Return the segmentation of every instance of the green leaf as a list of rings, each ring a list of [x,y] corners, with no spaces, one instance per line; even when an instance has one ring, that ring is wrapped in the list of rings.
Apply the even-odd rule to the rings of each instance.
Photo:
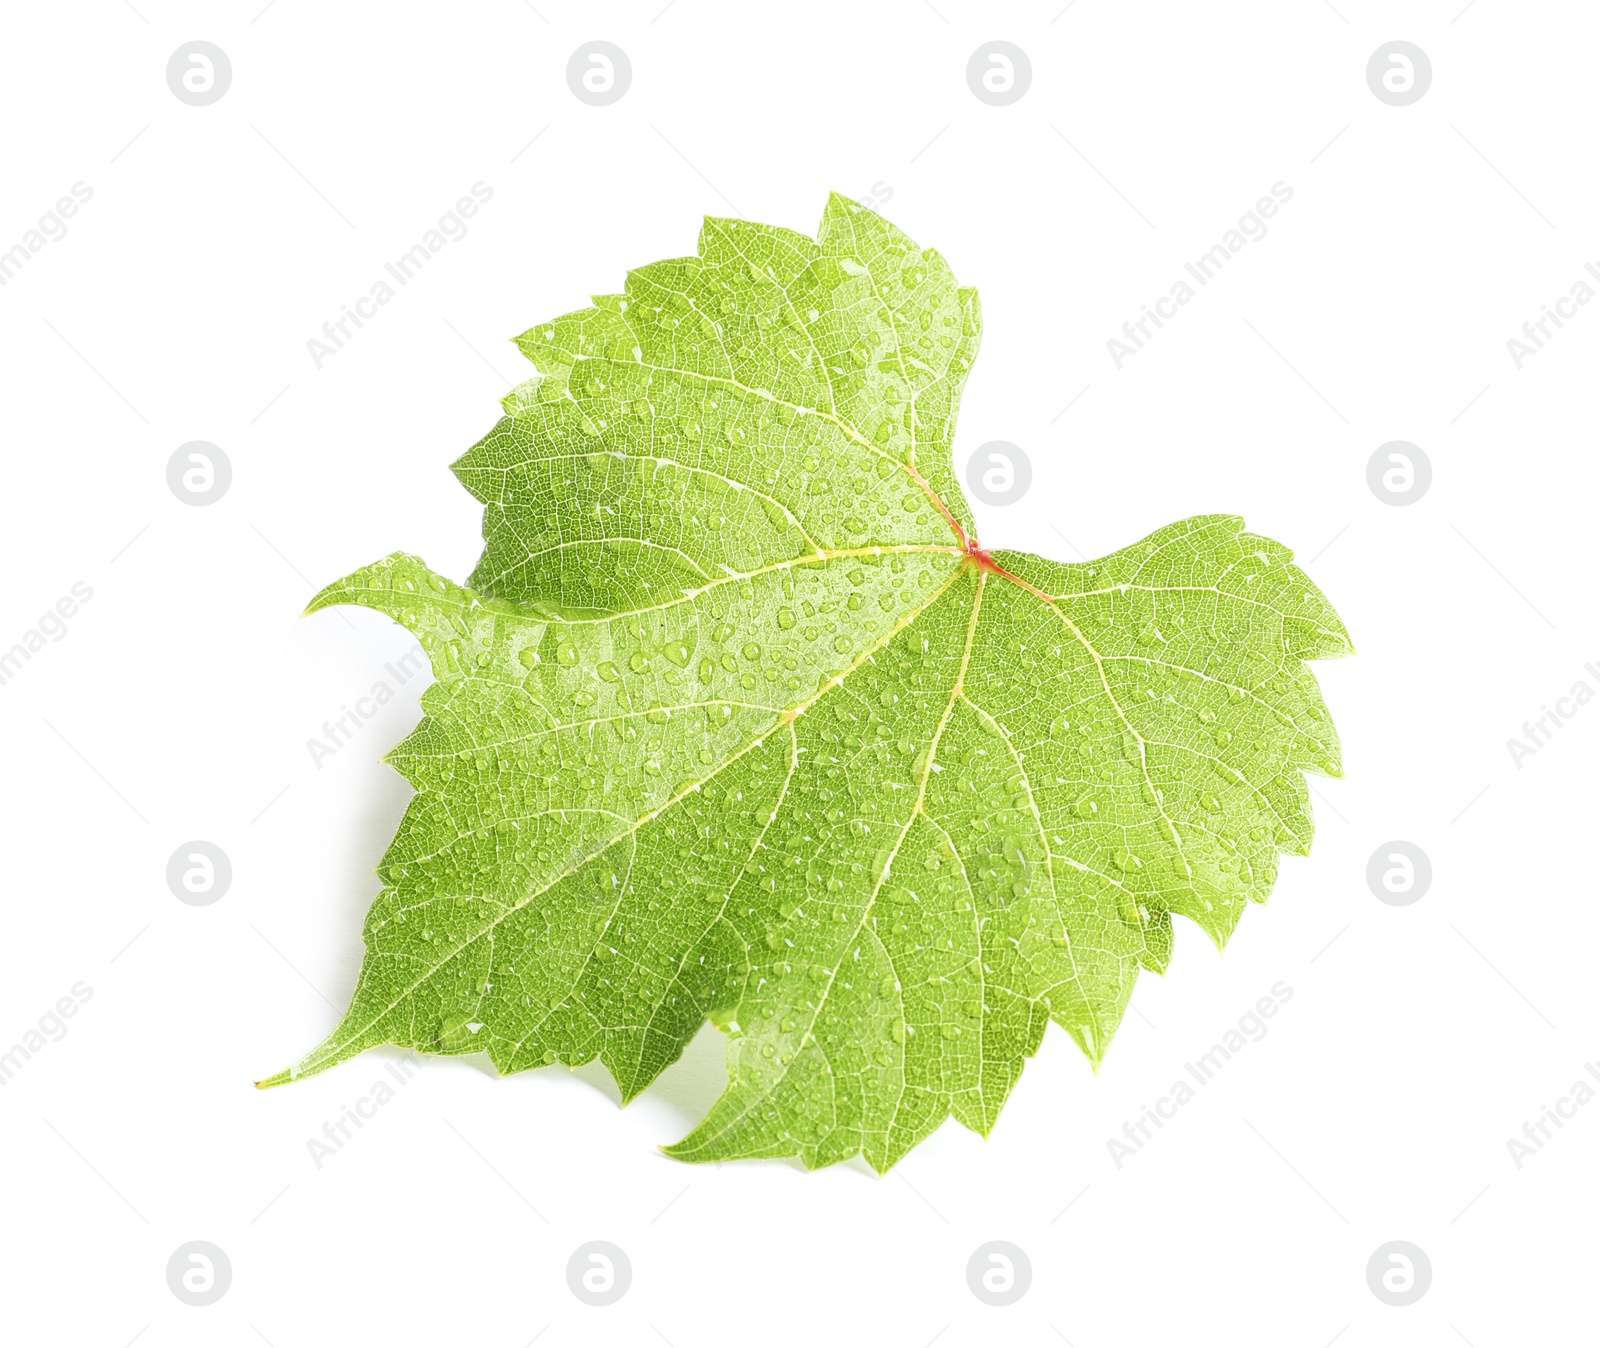
[[[436,673],[419,726],[388,758],[417,791],[379,871],[384,886],[365,923],[366,957],[350,1010],[324,1043],[269,1085],[323,1070],[383,1042],[438,1053],[486,1052],[501,1072],[601,1058],[630,1099],[678,1057],[708,1016],[728,1037],[729,1086],[702,1123],[668,1151],[686,1160],[797,1155],[813,1167],[860,1155],[884,1171],[950,1115],[985,1135],[1052,1019],[1098,1064],[1121,1018],[1139,970],[1165,968],[1176,913],[1224,944],[1246,904],[1270,893],[1280,851],[1307,852],[1313,831],[1304,771],[1339,774],[1339,743],[1305,660],[1349,653],[1343,625],[1284,549],[1223,516],[1186,519],[1092,565],[980,550],[951,465],[955,406],[980,335],[976,293],[958,287],[946,263],[873,214],[835,195],[816,239],[743,221],[707,220],[697,255],[632,271],[625,289],[518,339],[541,374],[505,399],[505,417],[455,467],[485,508],[486,550],[466,589],[400,553],[327,588],[310,607],[357,603],[386,613],[419,637]]]

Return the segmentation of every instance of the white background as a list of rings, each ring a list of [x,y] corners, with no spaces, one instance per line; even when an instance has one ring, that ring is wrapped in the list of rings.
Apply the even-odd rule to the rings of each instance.
[[[1593,756],[1600,706],[1589,705],[1519,769],[1505,743],[1600,660],[1593,596],[1595,304],[1517,370],[1505,343],[1600,259],[1595,157],[1597,16],[1584,4],[1260,0],[1254,4],[807,3],[323,5],[108,0],[8,8],[0,74],[6,143],[0,250],[16,242],[78,180],[94,197],[0,292],[6,483],[0,649],[81,581],[94,597],[0,692],[6,865],[0,1048],[20,1039],[79,980],[94,996],[2,1089],[4,1336],[10,1343],[189,1345],[713,1343],[1415,1345],[1593,1342],[1597,1101],[1517,1169],[1505,1144],[1598,1060]],[[398,548],[464,579],[478,551],[478,510],[446,471],[528,369],[506,338],[620,285],[626,267],[690,252],[706,212],[814,230],[828,189],[872,195],[886,214],[982,290],[986,334],[961,415],[956,462],[992,438],[1024,446],[1035,478],[1023,502],[978,512],[985,544],[1092,558],[1185,515],[1225,509],[1292,547],[1348,623],[1360,656],[1316,669],[1345,743],[1345,781],[1314,780],[1318,838],[1219,956],[1185,923],[1166,979],[1146,975],[1100,1075],[1053,1029],[987,1143],[950,1123],[888,1176],[753,1162],[694,1169],[661,1157],[720,1090],[721,1042],[712,1031],[626,1112],[600,1070],[493,1078],[482,1061],[378,1053],[288,1089],[251,1089],[323,1037],[353,988],[374,867],[405,806],[406,787],[379,759],[417,718],[414,682],[319,769],[305,746],[410,640],[365,610],[297,617],[315,588]],[[1294,197],[1226,270],[1119,371],[1105,343],[1280,180]],[[319,371],[306,343],[479,180],[494,197],[451,245]],[[1107,1143],[1280,979],[1294,990],[1270,1028],[1120,1169]],[[232,888],[209,908],[180,905],[165,884],[167,858],[188,839],[212,840],[232,858]],[[622,1246],[634,1266],[627,1296],[598,1310],[568,1292],[567,1256],[591,1238]],[[594,37],[629,53],[633,85],[613,107],[586,107],[566,86],[568,55]],[[1027,1251],[1033,1285],[1011,1308],[987,1307],[967,1290],[967,1257],[992,1238]],[[998,37],[1029,53],[1033,84],[1014,106],[987,107],[966,86],[968,55]],[[230,54],[232,87],[211,107],[187,107],[166,86],[168,55],[198,37]],[[1368,56],[1397,37],[1429,53],[1433,85],[1412,107],[1387,107],[1366,86]],[[187,440],[220,444],[235,474],[221,502],[195,509],[168,491],[166,461]],[[234,1271],[226,1297],[198,1310],[168,1291],[167,1256],[197,1238],[223,1247]],[[1414,906],[1380,905],[1365,882],[1368,857],[1392,838],[1423,848],[1435,878]],[[1397,438],[1422,446],[1435,476],[1417,505],[1384,505],[1365,480],[1373,449]],[[1367,1258],[1391,1239],[1426,1250],[1433,1284],[1416,1305],[1391,1308],[1367,1288]],[[417,1075],[319,1170],[306,1142],[403,1060]]]

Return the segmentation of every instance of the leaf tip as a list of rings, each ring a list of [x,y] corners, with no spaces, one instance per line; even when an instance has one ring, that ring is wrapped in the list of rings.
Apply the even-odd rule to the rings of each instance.
[[[332,605],[333,601],[329,596],[333,586],[328,586],[312,597],[305,606],[300,614],[302,618],[308,617]]]

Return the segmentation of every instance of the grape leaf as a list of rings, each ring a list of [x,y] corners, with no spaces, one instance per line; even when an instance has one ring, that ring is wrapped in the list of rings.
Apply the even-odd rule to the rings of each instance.
[[[365,923],[366,956],[350,1009],[322,1046],[263,1086],[318,1072],[384,1042],[442,1054],[486,1052],[500,1072],[601,1059],[630,1099],[677,1058],[708,1017],[728,1036],[729,1084],[706,1118],[668,1153],[690,1161],[798,1155],[809,1168],[860,1155],[883,1172],[949,1116],[986,1135],[1052,1019],[1098,1064],[1141,970],[1166,967],[1176,913],[1224,945],[1247,901],[1265,901],[1282,851],[1306,853],[1313,825],[1303,772],[1339,774],[1339,743],[1306,661],[1350,653],[1342,623],[1285,549],[1222,515],[1185,520],[1092,564],[981,549],[951,465],[955,406],[980,338],[977,293],[958,287],[946,262],[864,208],[833,196],[816,238],[737,220],[707,219],[697,255],[631,271],[625,289],[517,339],[540,374],[504,399],[505,416],[454,468],[484,507],[485,552],[466,588],[399,553],[328,587],[310,609],[353,602],[384,612],[418,636],[434,667],[419,726],[387,757],[417,792],[379,869],[383,887]]]

